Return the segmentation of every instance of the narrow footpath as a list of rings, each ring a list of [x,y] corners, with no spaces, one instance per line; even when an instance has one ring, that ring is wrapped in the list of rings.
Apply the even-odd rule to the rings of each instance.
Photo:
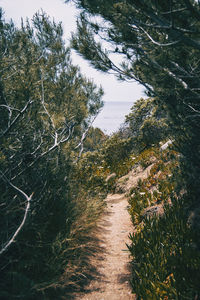
[[[126,244],[130,243],[128,236],[131,231],[132,233],[132,224],[127,209],[128,203],[124,194],[113,194],[115,195],[110,195],[106,198],[107,208],[105,213],[99,223],[99,227],[102,229],[97,234],[101,244],[102,254],[97,254],[91,258],[91,263],[97,270],[96,278],[91,281],[84,294],[79,295],[74,299],[91,300],[131,300],[136,299],[132,294],[129,282],[130,278],[130,262],[129,253]]]

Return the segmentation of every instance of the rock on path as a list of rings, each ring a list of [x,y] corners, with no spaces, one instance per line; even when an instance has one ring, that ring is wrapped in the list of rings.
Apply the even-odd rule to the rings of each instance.
[[[74,299],[91,300],[131,300],[136,299],[132,294],[129,282],[130,278],[130,270],[129,266],[130,262],[129,253],[126,246],[129,242],[128,234],[133,231],[132,224],[127,209],[128,203],[124,194],[113,194],[115,195],[110,195],[106,198],[107,204],[107,209],[99,224],[101,228],[98,234],[98,237],[101,242],[102,251],[103,253],[99,254],[97,253],[95,257],[91,258],[91,263],[97,270],[96,278],[91,281],[84,294],[79,295]]]

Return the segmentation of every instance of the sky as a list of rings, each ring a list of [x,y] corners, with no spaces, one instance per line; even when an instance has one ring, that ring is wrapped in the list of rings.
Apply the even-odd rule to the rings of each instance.
[[[71,4],[65,4],[63,0],[0,0],[0,7],[2,7],[5,13],[6,20],[10,19],[12,18],[15,24],[20,28],[21,18],[26,19],[27,16],[30,20],[32,17],[38,10],[43,9],[49,16],[54,18],[56,22],[62,21],[64,30],[64,37],[68,45],[72,30],[75,31],[76,27],[76,17],[79,13],[77,9]],[[88,77],[88,78],[93,79],[96,84],[102,86],[104,90],[105,94],[103,98],[104,101],[115,101],[119,102],[124,101],[129,102],[133,102],[142,97],[145,97],[144,92],[144,88],[140,85],[134,82],[120,82],[112,75],[104,74],[98,71],[94,70],[89,64],[73,51],[72,56],[73,63],[80,66],[82,73]]]

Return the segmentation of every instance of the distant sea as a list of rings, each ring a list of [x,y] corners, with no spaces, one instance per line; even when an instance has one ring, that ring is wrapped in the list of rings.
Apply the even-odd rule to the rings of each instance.
[[[133,105],[133,102],[123,102],[109,101],[111,102],[106,101],[105,103],[104,101],[104,106],[99,114],[93,124],[94,127],[98,127],[106,134],[111,134],[119,129],[120,125],[125,121],[125,115],[126,115],[130,113],[130,109]]]

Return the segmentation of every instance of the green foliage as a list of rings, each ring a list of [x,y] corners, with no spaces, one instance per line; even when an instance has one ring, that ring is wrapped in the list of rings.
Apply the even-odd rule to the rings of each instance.
[[[1,143],[0,152],[0,199],[1,213],[0,222],[1,228],[0,299],[52,299],[59,298],[59,291],[74,285],[80,278],[75,279],[75,265],[81,273],[82,266],[81,251],[77,250],[87,244],[86,238],[89,233],[85,231],[90,229],[103,208],[101,197],[97,202],[97,193],[93,199],[80,183],[78,175],[74,180],[76,174],[74,165],[77,160],[79,150],[77,146],[101,107],[102,103],[101,99],[103,92],[91,81],[82,76],[77,66],[72,65],[70,55],[70,49],[66,47],[62,36],[63,32],[61,24],[54,23],[43,13],[33,16],[32,25],[27,21],[19,30],[11,23],[6,23],[1,15],[1,42],[0,53],[1,63],[0,98],[0,139]],[[25,213],[31,194],[30,209]],[[23,217],[26,221],[21,228]],[[17,234],[13,242],[10,238]],[[84,220],[81,225],[78,220]]]
[[[70,51],[64,44],[61,25],[50,21],[46,14],[35,14],[32,27],[28,21],[19,30],[11,23],[5,23],[1,15],[0,26],[1,38],[0,49],[1,69],[0,92],[0,134],[1,146],[0,150],[1,232],[1,241],[2,247],[0,267],[1,271],[0,294],[1,299],[31,299],[58,298],[57,290],[78,285],[88,270],[87,255],[91,255],[90,248],[95,243],[88,237],[103,206],[101,199],[107,188],[105,181],[107,175],[114,172],[119,176],[123,175],[132,167],[141,164],[144,168],[154,163],[149,178],[139,182],[137,187],[131,190],[130,211],[133,221],[139,224],[135,236],[131,236],[132,243],[130,250],[133,256],[133,271],[132,286],[140,299],[191,299],[199,297],[199,233],[188,221],[189,211],[197,204],[199,196],[199,168],[200,164],[199,129],[199,3],[195,1],[115,1],[74,0],[78,6],[83,8],[84,12],[79,19],[77,33],[72,35],[72,45],[78,51],[98,69],[105,72],[114,71],[120,80],[134,79],[145,86],[148,96],[155,98],[138,101],[127,118],[128,128],[132,134],[131,138],[121,138],[120,133],[107,140],[101,150],[87,153],[76,164],[85,134],[89,132],[85,150],[95,150],[99,147],[91,145],[104,139],[98,131],[96,139],[89,127],[102,105],[101,101],[102,91],[80,74],[79,68],[71,64]],[[175,140],[174,144],[180,155],[180,166],[176,163],[177,154],[167,151],[161,154],[148,148],[168,136],[170,123],[170,134]],[[150,205],[165,204],[165,214],[161,217],[144,218],[144,209]],[[32,196],[25,224],[9,247],[9,241],[21,224],[31,194]],[[124,58],[118,66],[110,59],[112,51]],[[135,144],[138,156],[133,162],[130,156]],[[99,42],[99,38],[110,43],[109,51]],[[103,17],[94,20],[91,16]]]
[[[84,142],[84,152],[97,150],[101,148],[103,143],[105,142],[108,137],[100,130],[102,129],[96,128],[91,127],[88,132],[87,136]]]
[[[116,134],[115,134],[106,141],[102,150],[103,157],[105,166],[109,169],[111,173],[115,171],[118,176],[120,176],[124,175],[127,171],[126,162],[128,162],[130,153],[131,153],[132,147],[132,142],[131,138],[127,139],[122,139]]]
[[[187,215],[185,209],[185,204],[183,200],[172,199],[173,206],[165,205],[165,212],[164,216],[159,218],[155,216],[149,219],[144,218],[142,228],[134,234],[130,236],[132,243],[129,249],[133,257],[132,280],[133,291],[139,296],[139,299],[193,299],[199,295],[199,274],[200,252],[194,245],[194,241],[198,241],[199,233],[192,231],[187,222]]]
[[[137,294],[139,299],[192,299],[199,296],[199,272],[200,252],[198,247],[199,233],[191,225],[188,221],[188,211],[191,201],[183,190],[182,178],[178,162],[178,153],[172,150],[168,149],[159,154],[155,153],[151,149],[151,156],[153,153],[154,161],[148,178],[139,181],[137,186],[131,190],[129,201],[130,206],[129,211],[131,215],[134,225],[137,225],[135,232],[130,235],[131,243],[129,249],[133,259],[131,284],[132,283],[133,292]],[[159,215],[153,213],[149,215],[144,213],[147,208],[151,211],[151,207],[159,209],[159,205],[164,208],[164,212]],[[178,196],[177,192],[181,185],[181,191]]]
[[[76,168],[75,173],[80,183],[85,189],[85,190],[89,190],[91,194],[96,194],[100,192],[104,192],[105,188],[105,179],[109,172],[103,165],[103,158],[101,152],[95,151],[91,152],[84,153],[78,163],[78,168]]]
[[[144,148],[148,148],[153,145],[157,144],[168,137],[170,133],[169,122],[166,116],[166,110],[160,108],[158,104],[158,100],[153,98],[144,99],[142,98],[136,101],[131,109],[131,111],[126,117],[125,126],[125,130],[128,131],[129,136],[133,136],[135,145],[135,150],[141,152]]]
[[[151,168],[149,172],[149,176],[145,179],[139,181],[137,186],[131,189],[129,202],[130,204],[130,213],[134,224],[142,222],[142,211],[147,207],[161,203],[168,203],[170,195],[176,186],[176,182],[170,179],[176,167],[177,169],[176,171],[178,175],[178,170],[177,153],[169,149],[162,153],[162,155],[156,149],[146,150],[137,157],[136,161],[146,168],[150,164]],[[147,163],[144,165],[144,161]],[[169,155],[171,159],[169,160]]]
[[[100,131],[100,137],[103,143],[96,145],[96,143],[92,144],[95,149],[95,147],[99,150],[84,152],[78,163],[78,167],[76,175],[79,179],[80,183],[87,189],[93,186],[93,191],[105,192],[105,190],[109,191],[113,191],[116,179],[124,175],[132,168],[135,163],[130,154],[132,150],[132,139],[121,139],[118,134],[108,137],[102,136]],[[111,181],[108,182],[107,179],[111,174],[114,175]],[[86,137],[85,148],[87,150],[87,139]],[[90,138],[90,132],[89,134],[89,140]],[[94,141],[97,139],[95,137]]]

